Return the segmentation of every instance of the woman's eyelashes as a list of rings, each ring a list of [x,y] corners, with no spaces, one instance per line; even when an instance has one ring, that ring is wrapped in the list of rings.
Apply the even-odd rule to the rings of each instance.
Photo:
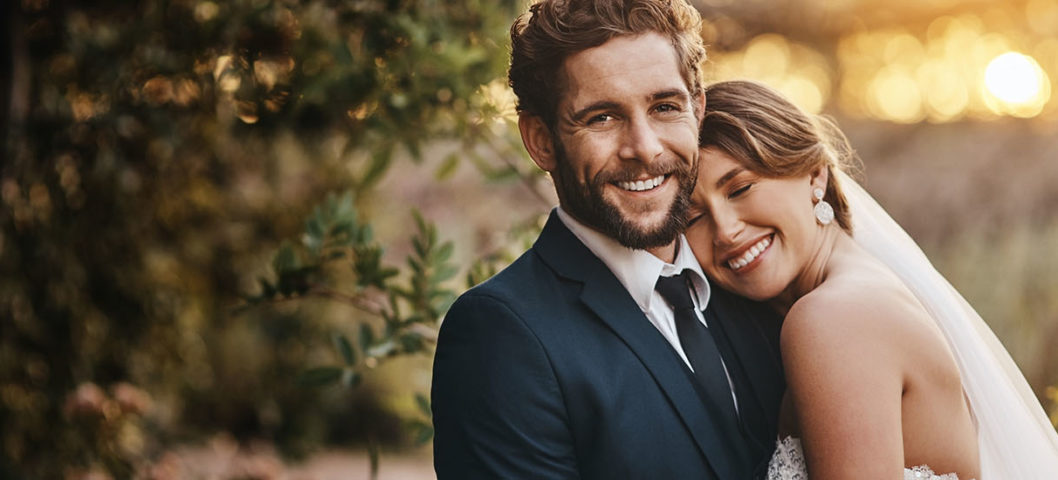
[[[743,195],[748,192],[753,185],[753,183],[748,183],[735,188],[728,196],[729,199],[734,199]]]

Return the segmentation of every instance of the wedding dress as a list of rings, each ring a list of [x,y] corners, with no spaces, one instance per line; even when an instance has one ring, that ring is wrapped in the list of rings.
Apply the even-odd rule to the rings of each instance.
[[[932,265],[917,245],[856,181],[841,172],[837,176],[848,199],[853,227],[853,238],[861,246],[888,266],[914,294],[940,328],[954,355],[977,428],[981,467],[980,480],[1058,480],[1058,435],[1019,369],[992,331],[976,312]],[[769,465],[768,480],[808,480],[807,472],[800,441],[794,437],[780,441]],[[956,480],[955,474],[939,475],[922,466],[904,470],[904,479]]]
[[[769,463],[767,480],[808,480],[807,468],[800,440],[794,437],[787,437],[778,442],[776,450]],[[936,475],[929,467],[924,465],[904,470],[904,480],[959,480],[955,474]]]

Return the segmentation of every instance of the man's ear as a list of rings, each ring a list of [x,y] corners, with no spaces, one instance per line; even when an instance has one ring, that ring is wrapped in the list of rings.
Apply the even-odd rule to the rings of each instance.
[[[550,131],[540,117],[532,114],[522,113],[519,117],[518,125],[523,143],[530,156],[541,169],[551,173],[556,167],[555,145]]]
[[[703,120],[705,115],[706,101],[706,96],[703,90],[697,96],[693,97],[691,101],[692,101],[697,122],[700,130],[701,124]]]

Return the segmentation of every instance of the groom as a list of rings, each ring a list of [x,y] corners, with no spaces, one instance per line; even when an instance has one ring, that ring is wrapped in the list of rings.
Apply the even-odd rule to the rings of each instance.
[[[512,26],[512,55],[509,79],[518,99],[520,133],[531,158],[553,178],[559,201],[534,246],[504,271],[458,298],[442,324],[435,358],[432,396],[435,431],[435,467],[439,479],[509,478],[749,479],[760,475],[774,446],[779,403],[784,386],[778,351],[778,317],[761,307],[709,286],[681,232],[698,162],[697,134],[704,108],[699,69],[705,54],[700,37],[700,16],[685,0],[542,0]]]

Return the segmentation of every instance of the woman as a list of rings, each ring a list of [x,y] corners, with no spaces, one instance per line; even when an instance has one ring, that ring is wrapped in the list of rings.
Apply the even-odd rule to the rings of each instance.
[[[1058,478],[1058,438],[1014,365],[986,326],[938,274],[906,235],[838,166],[854,158],[842,134],[828,122],[805,114],[772,90],[753,82],[723,82],[706,88],[707,113],[701,129],[701,162],[687,237],[706,274],[720,287],[770,304],[785,315],[780,344],[789,386],[780,416],[780,441],[769,470],[769,479],[804,478],[810,471],[812,479],[881,478],[1005,479]]]

